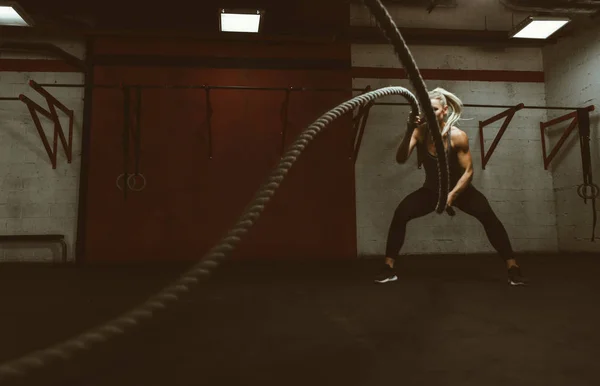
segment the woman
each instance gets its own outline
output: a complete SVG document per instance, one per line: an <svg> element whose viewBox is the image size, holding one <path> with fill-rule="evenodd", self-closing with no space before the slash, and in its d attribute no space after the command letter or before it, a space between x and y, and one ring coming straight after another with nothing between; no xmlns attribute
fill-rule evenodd
<svg viewBox="0 0 600 386"><path fill-rule="evenodd" d="M433 109L441 129L442 137L447 154L450 173L450 184L447 202L447 207L456 206L464 212L477 218L482 224L491 244L506 262L508 271L508 284L513 285L527 284L514 258L512 248L506 230L493 211L484 195L471 185L473 170L468 138L465 132L453 126L460 118L462 111L462 102L458 97L442 88L437 88L429 92ZM397 162L402 164L406 162L416 147L426 175L424 186L405 197L397 207L388 232L385 263L381 272L376 279L376 283L385 283L398 280L394 268L394 263L404 243L407 224L410 220L424 216L435 210L438 198L439 184L435 145L427 124L418 116L415 122L407 122L407 132L398 149L396 156Z"/></svg>

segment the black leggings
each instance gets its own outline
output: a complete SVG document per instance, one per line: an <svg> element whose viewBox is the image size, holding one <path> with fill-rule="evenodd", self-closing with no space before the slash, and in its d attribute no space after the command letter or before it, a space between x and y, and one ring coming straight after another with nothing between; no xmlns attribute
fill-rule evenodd
<svg viewBox="0 0 600 386"><path fill-rule="evenodd" d="M393 259L397 257L404 243L407 223L412 220L434 212L438 198L438 193L427 188L422 187L407 196L401 201L396 210L389 229L386 248L386 256ZM485 196L471 185L458 196L453 205L457 207L464 212L478 219L483 225L489 241L504 260L512 259L513 252L508 235L503 225L494 213Z"/></svg>

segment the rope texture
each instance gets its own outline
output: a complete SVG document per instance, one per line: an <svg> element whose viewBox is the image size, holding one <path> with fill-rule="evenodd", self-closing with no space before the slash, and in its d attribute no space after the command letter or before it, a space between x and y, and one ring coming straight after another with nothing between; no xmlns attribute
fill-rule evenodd
<svg viewBox="0 0 600 386"><path fill-rule="evenodd" d="M240 241L242 236L251 228L299 156L318 133L336 119L361 105L366 104L375 99L390 95L402 95L408 99L412 109L411 115L419 111L416 99L407 89L400 87L387 87L357 96L326 113L301 133L282 157L279 163L258 191L237 222L218 244L211 249L200 261L173 283L133 309L106 323L56 345L52 347L33 352L20 358L3 364L0 368L0 381L10 377L25 375L30 370L41 368L54 361L67 360L78 352L90 349L94 346L124 333L142 322L151 318L159 311L164 311L170 303L175 302L201 280L206 279L212 270L216 268L229 252L233 251Z"/></svg>
<svg viewBox="0 0 600 386"><path fill-rule="evenodd" d="M449 184L449 166L447 160L447 155L444 146L439 126L433 110L427 89L409 49L390 15L387 10L379 0L364 0L365 5L368 7L375 18L379 27L387 38L392 44L397 55L404 67L407 73L412 85L415 89L418 100L423 110L431 132L433 137L437 153L439 190L438 201L435 211L439 214L443 213L446 208Z"/></svg>
<svg viewBox="0 0 600 386"><path fill-rule="evenodd" d="M407 89L400 87L384 87L352 98L326 113L302 132L284 154L279 163L258 191L237 222L215 246L195 265L174 282L136 307L116 318L79 335L48 348L32 352L20 358L6 362L0 366L0 381L26 375L28 371L39 369L55 361L67 360L77 353L91 348L112 338L123 334L130 329L151 318L160 311L165 311L168 305L177 302L180 296L188 292L201 280L205 280L219 264L239 243L242 237L254 224L294 163L310 142L327 126L336 119L361 105L382 97L392 95L401 95L408 99L412 109L411 116L416 116L419 111L417 100ZM412 83L417 91L418 99L426 114L427 121L437 123L426 88L408 48L390 16L379 0L365 0L365 4L370 8L381 28L394 46L395 50L406 69ZM439 129L432 132L438 155L438 171L440 184L439 199L436 210L440 214L445 210L448 188L447 161Z"/></svg>

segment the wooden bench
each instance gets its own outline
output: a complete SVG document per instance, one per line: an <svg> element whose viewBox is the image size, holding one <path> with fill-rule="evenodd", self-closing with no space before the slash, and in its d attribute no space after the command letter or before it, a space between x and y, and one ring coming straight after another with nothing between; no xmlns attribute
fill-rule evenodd
<svg viewBox="0 0 600 386"><path fill-rule="evenodd" d="M67 247L64 235L56 234L33 234L29 235L0 235L0 243L5 243L9 242L14 243L59 243L61 246L61 256L62 263L67 263Z"/></svg>

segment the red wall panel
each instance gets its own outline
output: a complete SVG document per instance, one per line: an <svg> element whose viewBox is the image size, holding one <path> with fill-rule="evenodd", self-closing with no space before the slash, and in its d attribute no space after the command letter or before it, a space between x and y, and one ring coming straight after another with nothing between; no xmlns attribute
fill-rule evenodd
<svg viewBox="0 0 600 386"><path fill-rule="evenodd" d="M208 250L236 220L281 156L282 136L281 108L286 93L281 91L211 90L212 120L212 160L208 155L208 128L206 124L206 95L203 89L144 89L142 93L141 146L140 171L147 177L147 186L142 192L129 192L126 202L114 181L123 170L122 134L123 126L123 98L121 90L95 88L93 102L89 179L88 212L86 222L86 261L103 261L196 259ZM352 133L350 115L327 128L301 156L258 221L234 253L234 258L352 258L356 253L354 163L351 159ZM232 85L237 86L351 88L350 71L304 71L109 67L96 67L95 84L125 84ZM289 145L303 129L326 111L351 97L350 92L291 92L285 146ZM130 173L133 169L134 142L130 146Z"/></svg>
<svg viewBox="0 0 600 386"><path fill-rule="evenodd" d="M290 43L278 43L266 44L260 41L252 42L199 41L192 39L184 39L176 40L168 38L150 39L139 37L118 38L104 38L97 41L94 51L96 55L145 55L186 56L237 57L252 58L312 58L349 59L349 48L347 44L302 44L290 46Z"/></svg>

